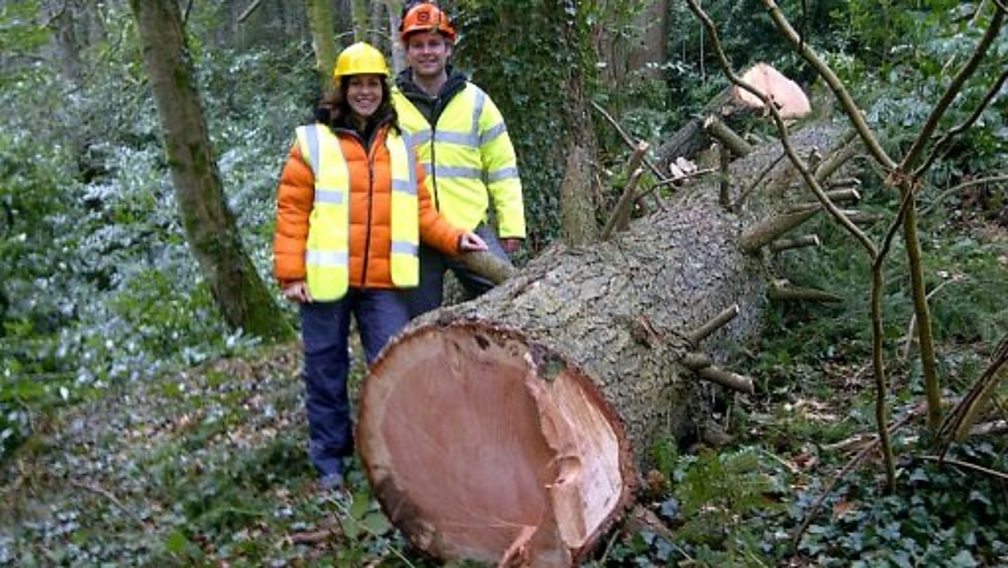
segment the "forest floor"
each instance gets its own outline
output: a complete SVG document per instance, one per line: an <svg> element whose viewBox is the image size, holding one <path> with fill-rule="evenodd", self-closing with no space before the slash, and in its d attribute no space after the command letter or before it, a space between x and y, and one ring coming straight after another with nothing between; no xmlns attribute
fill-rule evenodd
<svg viewBox="0 0 1008 568"><path fill-rule="evenodd" d="M263 348L253 359L223 359L199 367L121 386L108 396L36 419L34 434L0 469L0 565L369 566L431 566L387 522L355 461L347 476L353 499L340 499L320 490L306 456L299 344ZM639 497L650 522L634 514L608 534L589 566L733 565L746 566L918 565L983 566L1008 564L1008 484L1003 480L930 462L920 428L906 427L894 433L900 488L894 496L882 493L879 455L871 451L845 479L836 476L847 462L874 439L872 383L867 359L846 354L843 345L815 358L786 355L803 336L789 341L768 337L748 363L758 369L759 396L728 398L715 418L729 434L717 447L655 448L655 464ZM1004 438L993 438L962 446L955 456L989 464L1004 464ZM920 426L919 396L894 397L891 417ZM814 514L797 549L792 540L819 496L836 480L822 509ZM784 323L806 333L816 333L816 319L799 317ZM893 361L893 377L908 376L909 362ZM352 381L358 384L364 370L357 364ZM893 391L912 390L897 379ZM1002 231L986 238L1003 239Z"/></svg>

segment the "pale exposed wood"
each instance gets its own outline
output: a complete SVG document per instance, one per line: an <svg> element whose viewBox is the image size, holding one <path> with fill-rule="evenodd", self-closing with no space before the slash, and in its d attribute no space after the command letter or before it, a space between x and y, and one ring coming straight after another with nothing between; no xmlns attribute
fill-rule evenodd
<svg viewBox="0 0 1008 568"><path fill-rule="evenodd" d="M742 80L750 85L768 97L776 106L782 118L799 118L808 114L811 110L809 99L797 84L766 63L758 63L742 74ZM764 108L763 101L750 92L734 87L733 96L745 105L757 108Z"/></svg>
<svg viewBox="0 0 1008 568"><path fill-rule="evenodd" d="M772 256L747 254L739 245L740 228L754 223L754 215L772 216L797 197L775 201L754 201L753 212L740 215L717 205L717 180L701 180L689 198L630 224L629 230L588 246L553 245L505 282L475 300L443 308L415 320L384 349L362 385L357 442L368 478L387 516L417 548L441 560L470 559L490 563L528 560L532 566L571 566L583 560L606 531L624 514L655 440L695 435L695 424L704 424L705 392L713 382L741 392L753 393L752 379L711 364L691 370L683 361L693 349L689 330L718 329L703 347L711 360L726 360L759 331L769 283L763 278ZM774 148L757 147L750 156L731 162L732 173L744 183L779 152ZM804 149L836 136L833 130L797 133L795 143ZM710 333L693 331L696 342ZM736 304L724 316L721 307Z"/></svg>

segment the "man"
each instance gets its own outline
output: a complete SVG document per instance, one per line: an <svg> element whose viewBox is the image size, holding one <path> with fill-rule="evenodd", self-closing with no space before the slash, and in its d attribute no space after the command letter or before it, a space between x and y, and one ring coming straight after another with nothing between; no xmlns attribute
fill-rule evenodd
<svg viewBox="0 0 1008 568"><path fill-rule="evenodd" d="M446 15L435 5L425 2L408 7L403 17L400 34L408 66L397 78L392 97L402 127L410 136L427 171L428 186L437 209L454 226L477 233L487 243L490 252L505 260L519 248L526 232L522 192L515 153L499 110L486 93L448 65L457 33ZM491 282L467 270L460 264L430 248L420 246L420 285L408 293L411 318L441 306L444 272L450 268L472 298L493 287ZM492 203L497 229L496 236L488 223L488 211Z"/></svg>

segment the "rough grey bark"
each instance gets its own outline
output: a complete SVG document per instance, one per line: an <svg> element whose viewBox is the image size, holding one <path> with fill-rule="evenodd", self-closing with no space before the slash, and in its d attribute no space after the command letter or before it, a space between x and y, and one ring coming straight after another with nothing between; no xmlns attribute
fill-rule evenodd
<svg viewBox="0 0 1008 568"><path fill-rule="evenodd" d="M293 333L245 251L233 216L226 203L219 174L210 143L202 108L185 52L185 41L178 4L173 0L130 0L142 47L145 66L149 75L163 133L166 153L186 240L217 303L229 323L254 335L268 339L288 339Z"/></svg>
<svg viewBox="0 0 1008 568"><path fill-rule="evenodd" d="M758 335L773 273L770 254L745 251L739 241L749 226L808 198L791 188L753 194L737 214L718 205L719 183L710 181L664 211L638 220L606 242L552 247L503 284L474 301L436 311L413 323L385 349L366 380L362 394L358 442L370 481L389 518L420 548L438 557L508 562L525 559L533 566L566 566L579 561L624 511L656 440L699 436L704 419L695 360L725 361L734 347ZM781 152L779 144L767 144L731 165L734 193L748 186ZM530 508L520 507L498 471L508 467L508 477L534 477L541 485L541 494L523 486ZM689 337L734 304L739 314L698 346ZM799 133L792 142L803 151L828 147L836 132L819 130ZM781 188L778 178L789 174L780 164L765 175L764 187ZM483 392L484 384L511 383L516 388ZM531 447L538 448L536 456L518 455ZM472 435L487 423L486 436ZM459 512L444 503L456 499ZM418 482L417 468L429 473Z"/></svg>

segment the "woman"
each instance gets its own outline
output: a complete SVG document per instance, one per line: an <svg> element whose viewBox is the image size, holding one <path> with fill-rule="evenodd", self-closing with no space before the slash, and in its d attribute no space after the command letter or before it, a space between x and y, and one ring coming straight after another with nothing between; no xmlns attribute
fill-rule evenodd
<svg viewBox="0 0 1008 568"><path fill-rule="evenodd" d="M279 182L273 270L285 297L300 304L309 431L309 455L326 489L343 488L343 459L354 452L347 389L349 319L353 313L369 365L389 338L404 327L410 316L401 290L417 285L419 241L449 254L486 249L486 245L476 234L456 228L440 217L431 203L422 166L417 163L411 145L402 137L387 86L388 70L383 54L363 41L340 52L334 73L334 92L323 99L316 111L316 123L299 127Z"/></svg>

